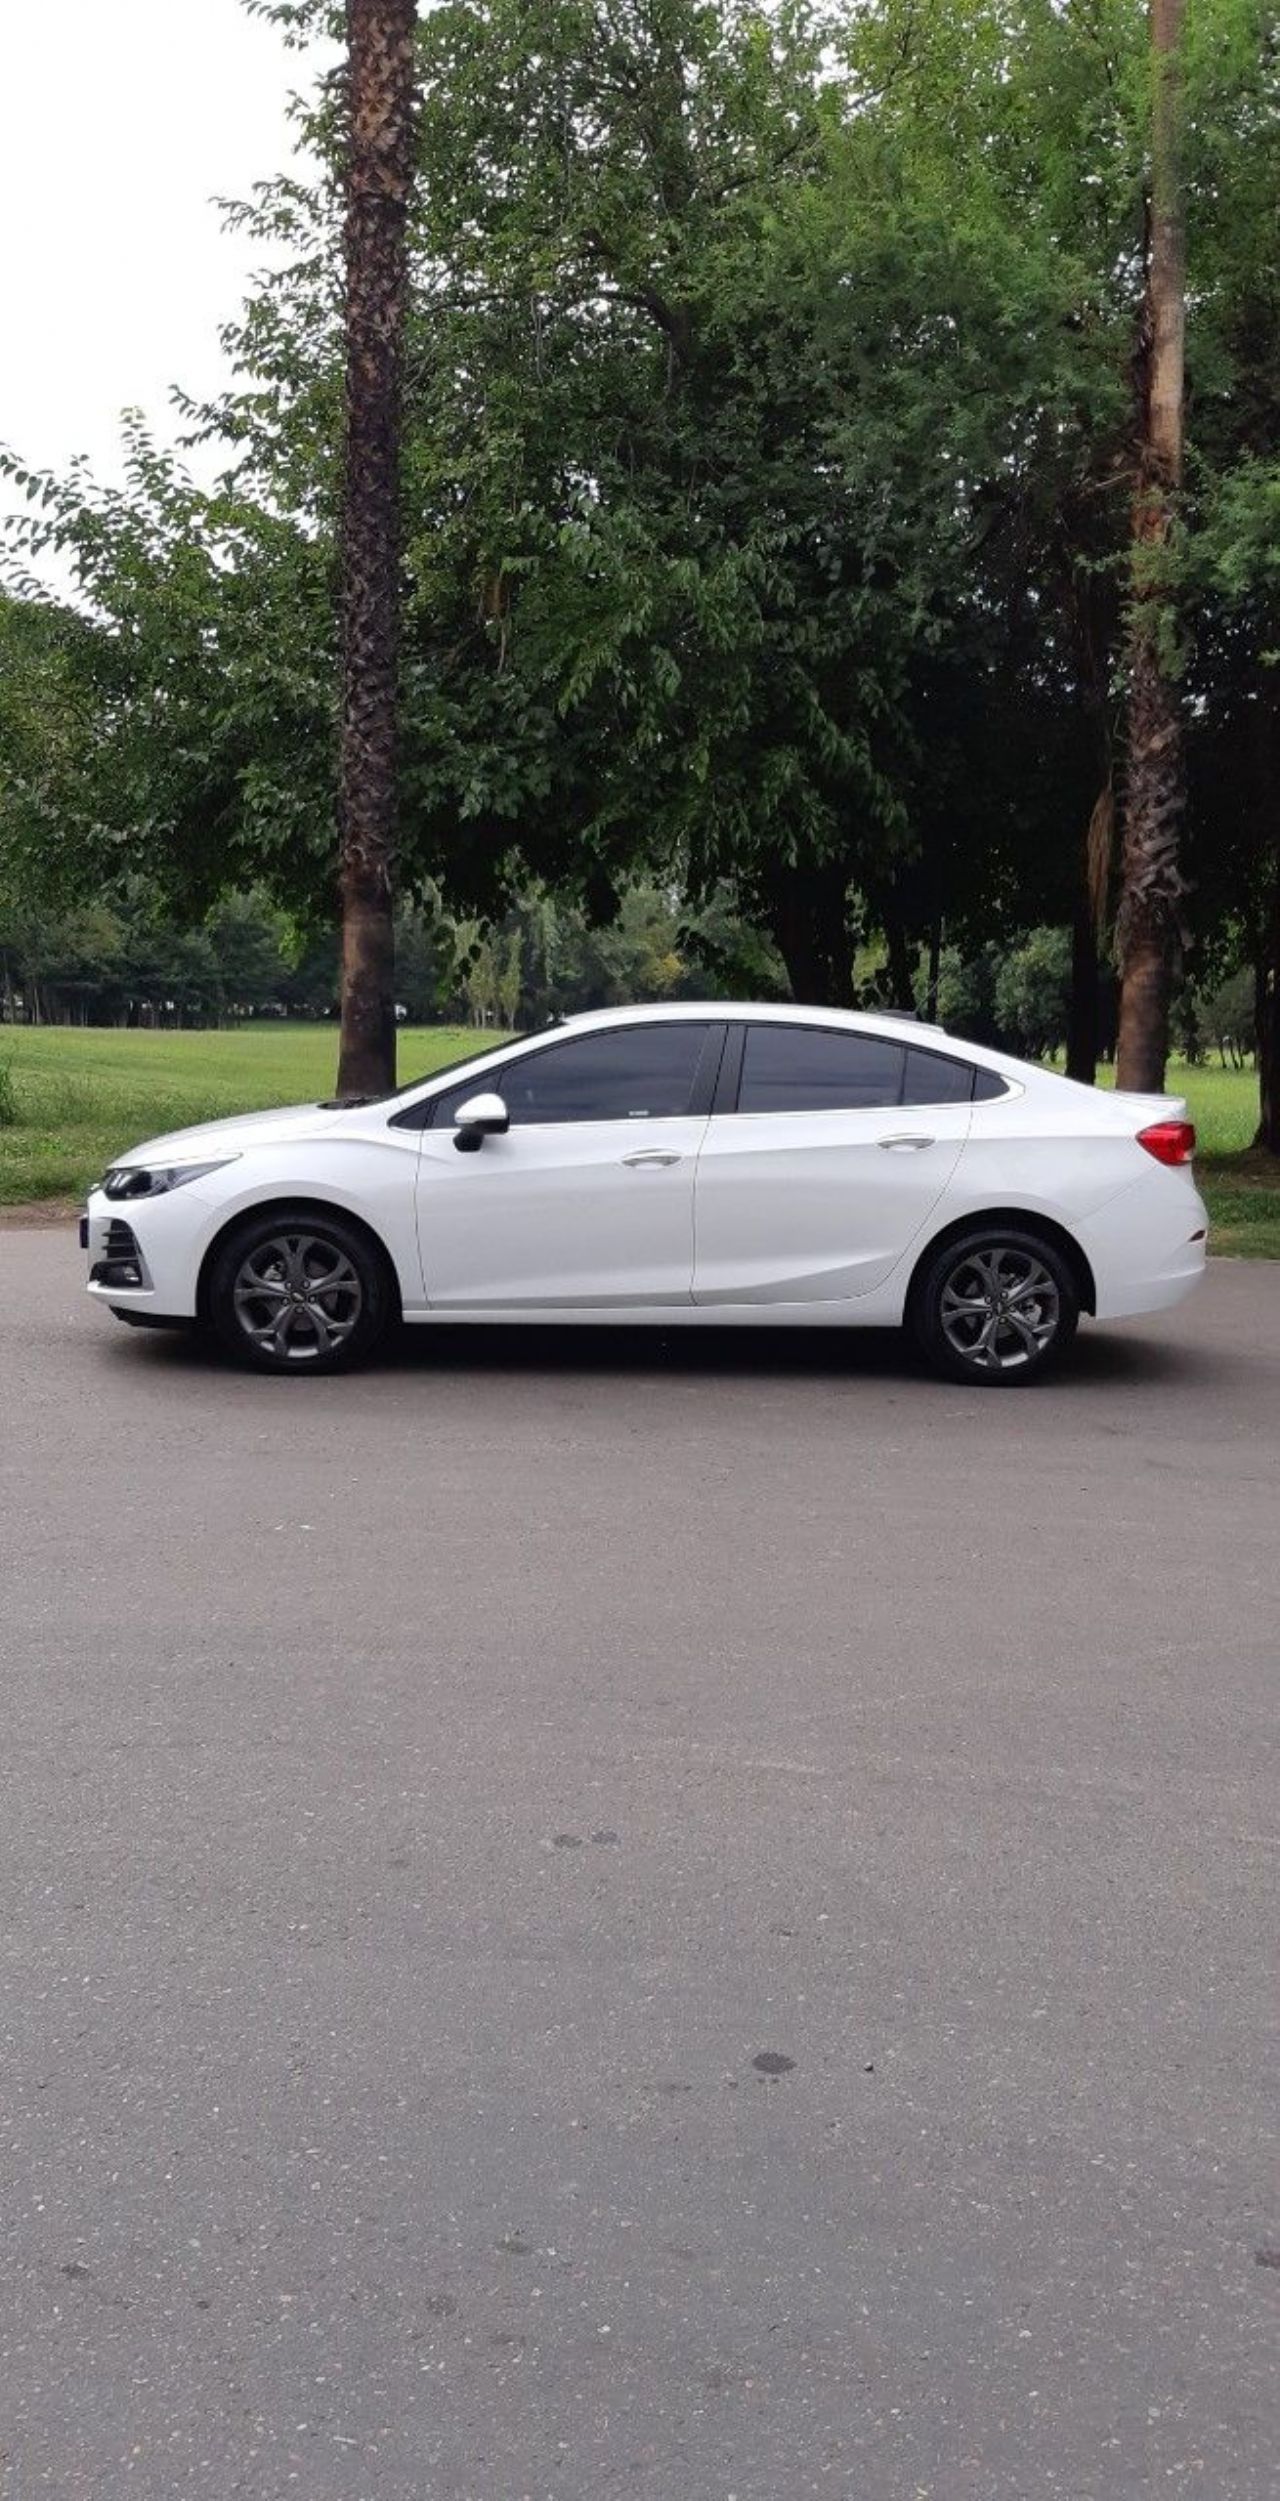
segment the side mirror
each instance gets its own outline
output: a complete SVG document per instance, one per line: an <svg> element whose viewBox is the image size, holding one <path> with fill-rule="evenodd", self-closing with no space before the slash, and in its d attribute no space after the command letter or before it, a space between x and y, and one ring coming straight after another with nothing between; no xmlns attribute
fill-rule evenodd
<svg viewBox="0 0 1280 2501"><path fill-rule="evenodd" d="M509 1115L502 1097L495 1092L484 1092L469 1098L459 1106L454 1115L454 1144L459 1152L475 1152L479 1150L486 1136L504 1134L509 1128Z"/></svg>

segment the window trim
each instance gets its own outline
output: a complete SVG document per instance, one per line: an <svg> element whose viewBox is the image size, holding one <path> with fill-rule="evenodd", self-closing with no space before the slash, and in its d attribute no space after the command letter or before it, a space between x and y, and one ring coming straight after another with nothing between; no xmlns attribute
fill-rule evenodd
<svg viewBox="0 0 1280 2501"><path fill-rule="evenodd" d="M913 1109L948 1108L957 1102L973 1104L977 1098L975 1092L977 1078L980 1073L996 1076L997 1072L980 1071L979 1064L970 1061L960 1055L940 1051L928 1044L909 1041L905 1044L906 1051L928 1059L965 1069L969 1077L969 1089L966 1095L937 1098L917 1097L910 1103L903 1100L900 1108ZM904 1088L906 1081L906 1067L904 1061Z"/></svg>
<svg viewBox="0 0 1280 2501"><path fill-rule="evenodd" d="M1008 1101L1021 1097L1025 1094L1025 1087L1010 1078L1002 1071L988 1068L979 1063L973 1063L975 1087L971 1100L975 1108L980 1104L991 1104ZM976 1081L978 1076L990 1078L996 1090L980 1096L976 1090Z"/></svg>
<svg viewBox="0 0 1280 2501"><path fill-rule="evenodd" d="M829 1117L906 1110L951 1109L968 1104L972 1109L978 1098L988 1102L1008 1099L1015 1090L1001 1072L984 1070L958 1053L939 1051L929 1043L875 1033L830 1024L744 1017L738 1020L723 1063L714 1108L716 1114L749 1119L773 1119L798 1116ZM747 1038L752 1030L814 1033L880 1043L901 1053L902 1065L899 1096L893 1103L782 1107L771 1110L744 1110L740 1104ZM971 1080L968 1095L903 1101L907 1077L907 1054L912 1051L922 1056L966 1069ZM996 1078L1003 1089L1001 1094L977 1098L974 1091L979 1072Z"/></svg>
<svg viewBox="0 0 1280 2501"><path fill-rule="evenodd" d="M441 1096L462 1080L467 1069L479 1070L509 1054L503 1065L512 1066L535 1049L546 1047L544 1041L517 1035L505 1043L498 1043L481 1052L472 1054L396 1090L400 1096L412 1089L415 1099L389 1115L387 1127L422 1131L433 1125L435 1106ZM416 1092L418 1086L433 1088L429 1093ZM483 1090L483 1077L477 1077L477 1090Z"/></svg>
<svg viewBox="0 0 1280 2501"><path fill-rule="evenodd" d="M711 1108L714 1115L737 1115L746 1039L750 1019L738 1018L728 1028L727 1040Z"/></svg>
<svg viewBox="0 0 1280 2501"><path fill-rule="evenodd" d="M710 1111L728 1028L724 1019L703 1014L691 1014L578 1030L571 1025L556 1029L554 1039L539 1040L516 1052L495 1072L493 1090L501 1093L502 1074L532 1060L593 1040L663 1029L702 1030L703 1042L694 1071L687 1110L646 1116L661 1119L705 1117ZM437 1127L436 1108L453 1089L448 1071L441 1071L442 1082L434 1094L413 1107L419 1116L410 1122L406 1114L399 1115L399 1126L416 1126L424 1130ZM524 1128L577 1128L591 1125L633 1128L642 1125L634 1115L621 1115L615 1121L602 1116L593 1122L578 1120L524 1122L512 1119L512 1132Z"/></svg>

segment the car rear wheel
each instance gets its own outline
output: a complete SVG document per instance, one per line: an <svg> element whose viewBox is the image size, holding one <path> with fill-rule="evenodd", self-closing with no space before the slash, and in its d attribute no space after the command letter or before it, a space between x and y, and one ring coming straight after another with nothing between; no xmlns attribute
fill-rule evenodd
<svg viewBox="0 0 1280 2501"><path fill-rule="evenodd" d="M367 1356L384 1332L391 1315L393 1297L383 1260L366 1236L340 1218L285 1207L239 1226L219 1251L209 1282L208 1313L220 1341L236 1357L266 1371L318 1373L349 1369Z"/></svg>
<svg viewBox="0 0 1280 2501"><path fill-rule="evenodd" d="M1042 1375L1064 1354L1076 1333L1080 1297L1068 1263L1054 1245L1032 1233L994 1227L976 1229L943 1247L923 1269L912 1299L910 1321L917 1343L933 1368L946 1376L984 1386L1018 1386Z"/></svg>

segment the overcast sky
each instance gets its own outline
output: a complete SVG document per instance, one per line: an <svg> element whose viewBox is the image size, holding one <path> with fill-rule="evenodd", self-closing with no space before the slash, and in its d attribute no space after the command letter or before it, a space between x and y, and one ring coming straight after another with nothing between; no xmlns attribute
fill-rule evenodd
<svg viewBox="0 0 1280 2501"><path fill-rule="evenodd" d="M248 15L235 0L14 0L0 31L0 224L5 235L6 359L0 386L0 437L36 466L60 466L83 450L102 474L118 474L119 412L140 405L159 435L170 440L182 429L166 398L174 381L203 396L227 378L217 330L237 309L255 262L249 238L223 233L213 195L238 196L282 168L289 154L286 97L308 81L305 57L286 51L275 28Z"/></svg>

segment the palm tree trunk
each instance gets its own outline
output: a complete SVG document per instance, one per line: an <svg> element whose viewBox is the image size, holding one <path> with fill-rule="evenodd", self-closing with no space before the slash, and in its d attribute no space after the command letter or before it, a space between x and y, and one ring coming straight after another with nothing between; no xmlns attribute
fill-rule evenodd
<svg viewBox="0 0 1280 2501"><path fill-rule="evenodd" d="M1127 761L1118 935L1122 987L1116 1082L1120 1088L1157 1093L1163 1087L1168 1045L1170 996L1181 936L1179 838L1186 800L1180 702L1169 660L1172 608L1167 577L1167 551L1182 472L1185 296L1185 220L1180 168L1181 42L1185 0L1150 0L1152 99L1151 179L1145 296L1136 363L1139 403L1139 452L1134 504L1128 667Z"/></svg>
<svg viewBox="0 0 1280 2501"><path fill-rule="evenodd" d="M925 1013L927 1021L936 1023L938 1015L938 1004L941 958L944 930L942 916L936 913L930 924Z"/></svg>
<svg viewBox="0 0 1280 2501"><path fill-rule="evenodd" d="M407 228L413 176L415 0L346 0L348 108L344 242L346 355L346 411L341 528L343 650L339 759L339 888L342 926L341 1027L337 1091L345 1096L385 1090L395 1083L393 885L396 821L396 753L399 598L399 468L401 375L407 282Z"/></svg>
<svg viewBox="0 0 1280 2501"><path fill-rule="evenodd" d="M1086 1085L1095 1084L1098 1053L1099 995L1097 934L1087 876L1087 864L1082 857L1078 865L1077 891L1073 907L1071 973L1066 1062L1066 1076Z"/></svg>
<svg viewBox="0 0 1280 2501"><path fill-rule="evenodd" d="M1260 1118L1254 1144L1280 1157L1280 852L1273 862L1269 911L1254 967L1256 1036Z"/></svg>

